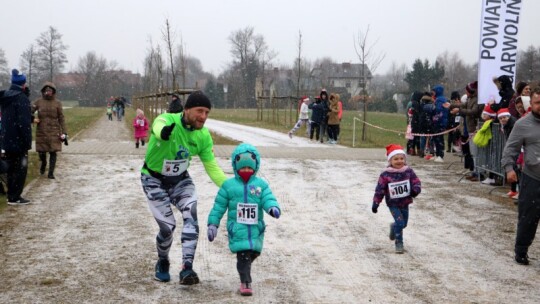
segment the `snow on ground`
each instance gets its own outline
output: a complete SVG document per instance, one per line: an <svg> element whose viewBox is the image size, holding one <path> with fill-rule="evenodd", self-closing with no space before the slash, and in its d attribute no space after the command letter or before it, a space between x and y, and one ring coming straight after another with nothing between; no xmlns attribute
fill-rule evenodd
<svg viewBox="0 0 540 304"><path fill-rule="evenodd" d="M235 256L228 250L226 233L221 226L213 243L206 240L206 220L218 189L205 174L202 164L196 159L190 169L199 193L198 209L200 233L195 265L202 283L188 287L178 285L181 252L178 226L170 253L172 281L166 284L152 280L156 257L155 240L157 226L148 209L138 178L143 155L125 149L123 143L130 140L122 123L108 122L103 118L96 127L70 142L70 146L89 142L94 146L102 145L108 154L63 152L59 160L56 181L41 177L25 191L34 204L18 207L5 207L0 213L0 302L5 303L180 303L540 303L540 282L539 241L534 243L530 250L531 266L516 265L512 253L516 221L516 208L511 201L486 194L492 187L459 179L455 172L460 167L409 159L422 182L423 191L411 207L409 224L404 233L406 253L401 255L395 254L393 243L388 240L388 226L392 219L384 205L376 215L371 213L370 206L377 177L385 165L384 161L363 161L343 159L289 159L270 157L262 158L260 175L268 180L283 209L283 216L277 220L266 215L267 229L263 253L252 266L254 297L244 298L235 293L239 285ZM252 138L236 138L260 146L279 141L259 135ZM230 160L223 155L217 161L230 175ZM305 145L306 156L318 146ZM249 128L249 133L266 134L266 131ZM284 145L292 141L282 133ZM180 219L181 214L175 210L175 216ZM234 125L235 130L247 129Z"/></svg>
<svg viewBox="0 0 540 304"><path fill-rule="evenodd" d="M310 142L308 138L302 133L305 133L303 128L299 129L297 133L291 139L287 134L271 130L264 129L236 124L227 122L210 119L208 119L205 125L212 131L229 138L244 142L250 143L258 147L311 147L314 145L318 147L325 147L329 148L342 147L338 145L319 144L318 142Z"/></svg>

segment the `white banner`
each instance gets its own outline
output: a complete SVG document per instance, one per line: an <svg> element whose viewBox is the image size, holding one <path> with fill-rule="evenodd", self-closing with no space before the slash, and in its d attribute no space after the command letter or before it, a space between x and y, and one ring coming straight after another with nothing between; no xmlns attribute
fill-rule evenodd
<svg viewBox="0 0 540 304"><path fill-rule="evenodd" d="M478 70L478 103L483 104L490 102L492 100L498 103L500 99L497 88L492 79L503 75L507 75L513 78L513 82L515 86L516 62L518 47L519 21L522 4L522 0L483 0L481 24L480 48Z"/></svg>

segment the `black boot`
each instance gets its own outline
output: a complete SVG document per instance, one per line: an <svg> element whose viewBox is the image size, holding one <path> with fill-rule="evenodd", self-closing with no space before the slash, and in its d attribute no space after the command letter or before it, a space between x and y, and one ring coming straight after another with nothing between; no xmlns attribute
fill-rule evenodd
<svg viewBox="0 0 540 304"><path fill-rule="evenodd" d="M56 152L50 152L49 165L48 178L51 179L55 179L54 174L55 167L57 156Z"/></svg>
<svg viewBox="0 0 540 304"><path fill-rule="evenodd" d="M136 142L135 146L137 147L135 148L139 148L139 142Z"/></svg>
<svg viewBox="0 0 540 304"><path fill-rule="evenodd" d="M39 152L39 158L41 162L40 170L40 174L43 175L45 172L46 167L47 163L46 158L46 153L44 152Z"/></svg>
<svg viewBox="0 0 540 304"><path fill-rule="evenodd" d="M145 141L143 140L141 140L142 147L143 146L145 145Z"/></svg>

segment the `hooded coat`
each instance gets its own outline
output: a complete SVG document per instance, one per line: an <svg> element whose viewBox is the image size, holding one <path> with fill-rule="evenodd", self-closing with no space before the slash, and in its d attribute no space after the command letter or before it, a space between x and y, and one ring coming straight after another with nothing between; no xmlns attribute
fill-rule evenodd
<svg viewBox="0 0 540 304"><path fill-rule="evenodd" d="M435 93L435 98L433 118L433 124L435 128L435 132L440 132L446 130L448 123L449 109L442 106L448 101L444 94L444 87L440 85L436 85L433 89Z"/></svg>
<svg viewBox="0 0 540 304"><path fill-rule="evenodd" d="M238 146L232 153L232 165L235 176L225 181L219 190L215 200L214 205L208 217L208 225L214 225L219 227L220 222L225 213L227 213L227 228L230 250L234 253L246 250L252 250L258 252L262 252L264 239L264 234L266 226L264 220L264 211L268 212L272 206L281 210L277 201L266 181L256 176L260 166L260 157L259 153L255 147L249 144L243 143ZM245 165L240 155L246 155L246 153L251 155L254 165L246 165L254 169L254 173L246 183L238 174L238 170ZM256 223L251 224L238 223L238 214L247 210L251 212L255 215ZM246 204L249 204L246 209Z"/></svg>
<svg viewBox="0 0 540 304"><path fill-rule="evenodd" d="M37 112L36 116L39 120L36 132L36 152L57 152L62 150L62 142L60 138L61 134L67 134L63 112L62 105L60 101L56 99L56 88L54 84L50 82L46 82L42 87L41 91L43 91L45 87L51 87L54 91L53 96L51 100L46 99L43 97L33 102L32 109L32 113Z"/></svg>
<svg viewBox="0 0 540 304"><path fill-rule="evenodd" d="M134 138L137 139L143 139L147 137L149 128L149 123L142 110L141 109L137 109L137 114L135 118L134 117L133 122L132 124L134 128Z"/></svg>
<svg viewBox="0 0 540 304"><path fill-rule="evenodd" d="M493 80L499 89L499 94L501 98L499 103L492 103L491 108L496 112L502 108L509 108L510 102L513 97L515 93L514 89L512 87L512 80L508 75L503 75Z"/></svg>
<svg viewBox="0 0 540 304"><path fill-rule="evenodd" d="M32 123L30 107L30 102L28 98L24 93L22 87L14 84L8 90L0 92L0 101L1 117L0 142L1 148L8 153L25 153L31 149L32 139L31 123Z"/></svg>

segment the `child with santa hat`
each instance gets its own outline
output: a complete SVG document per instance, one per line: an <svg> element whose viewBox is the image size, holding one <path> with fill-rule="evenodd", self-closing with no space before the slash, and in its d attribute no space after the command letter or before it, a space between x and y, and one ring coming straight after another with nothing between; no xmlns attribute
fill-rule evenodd
<svg viewBox="0 0 540 304"><path fill-rule="evenodd" d="M404 252L403 237L403 229L407 227L409 215L409 206L413 200L421 191L421 183L413 169L406 165L406 153L400 145L395 144L391 144L386 147L388 164L387 168L380 174L373 199L372 208L372 212L376 214L383 197L394 219L394 223L390 225L389 239L395 241L395 252L400 254Z"/></svg>

